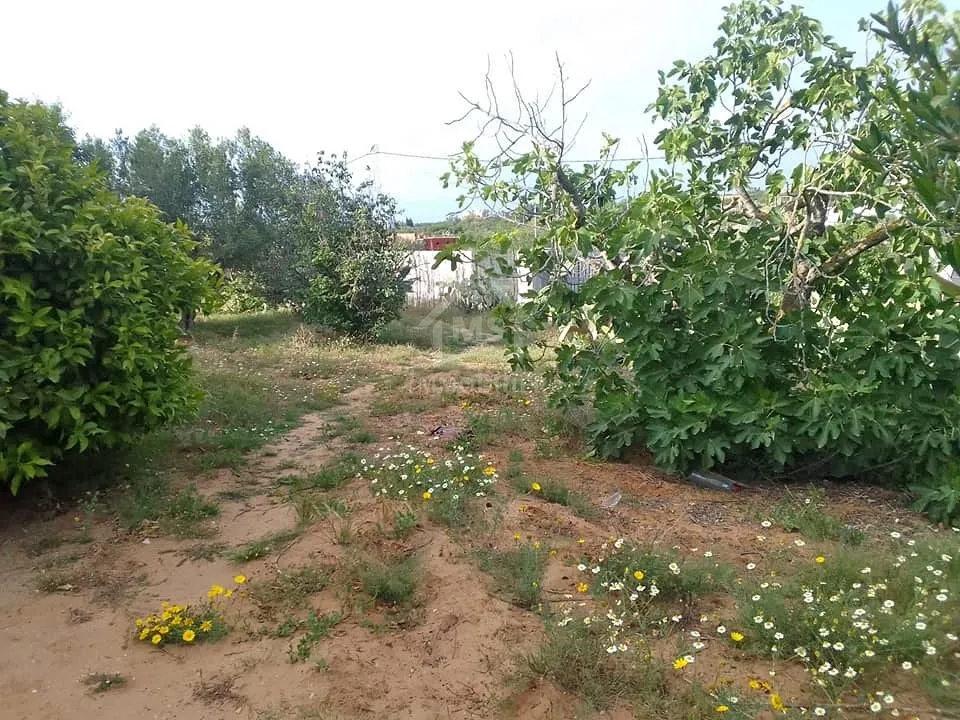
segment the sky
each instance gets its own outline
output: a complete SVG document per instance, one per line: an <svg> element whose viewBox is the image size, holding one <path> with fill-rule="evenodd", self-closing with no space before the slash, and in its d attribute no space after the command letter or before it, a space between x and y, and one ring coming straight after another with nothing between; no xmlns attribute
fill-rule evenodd
<svg viewBox="0 0 960 720"><path fill-rule="evenodd" d="M296 162L312 163L320 150L349 153L357 178L372 177L382 191L396 198L403 213L418 222L436 220L457 209L455 189L444 190L439 180L448 162L377 154L359 157L371 151L447 157L476 133L475 121L449 125L468 107L459 93L482 100L488 60L496 83L503 88L507 52L513 53L517 78L526 95L546 94L556 76L555 53L560 53L571 87L591 82L570 113L575 121L587 116L572 155L586 159L596 157L603 131L623 139L620 156L642 155L642 136L652 139L645 109L656 97L657 73L678 59L697 60L709 52L726 0L499 0L471 3L446 0L406 0L402 2L331 1L105 0L0 0L5 61L0 72L0 86L13 96L62 104L79 135L111 136L118 128L131 135L154 124L169 135L180 135L198 124L216 137L230 135L244 125ZM853 48L864 47L856 20L884 8L887 0L798 0L811 15L823 21L826 31Z"/></svg>

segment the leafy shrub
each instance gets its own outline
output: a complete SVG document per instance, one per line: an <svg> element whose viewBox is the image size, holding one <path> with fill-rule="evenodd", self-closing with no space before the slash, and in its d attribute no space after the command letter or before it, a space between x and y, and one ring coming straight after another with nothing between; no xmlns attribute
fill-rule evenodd
<svg viewBox="0 0 960 720"><path fill-rule="evenodd" d="M40 476L68 450L83 451L131 440L133 434L175 419L196 407L198 393L189 380L189 359L179 343L178 319L181 311L198 307L208 296L214 266L191 257L196 246L185 226L163 223L156 207L136 198L121 201L106 190L106 178L94 167L79 166L73 159L74 141L57 108L12 101L0 90L0 443L0 478L15 494L24 481Z"/></svg>
<svg viewBox="0 0 960 720"><path fill-rule="evenodd" d="M224 282L220 295L220 302L215 309L216 312L231 314L239 314L264 311L267 306L264 296L265 291L262 283L249 273L241 272L235 274Z"/></svg>
<svg viewBox="0 0 960 720"><path fill-rule="evenodd" d="M938 489L951 487L960 442L960 302L943 294L931 276L941 262L960 262L956 200L960 187L957 102L958 26L923 3L911 3L903 18L892 5L885 16L875 16L873 33L884 47L864 65L824 33L821 23L773 0L749 0L729 6L713 54L694 63L679 61L665 74L651 112L663 129L656 140L669 168L645 168L646 191L630 198L636 166L612 172L606 162L584 169L625 201L594 205L578 192L563 161L563 133L545 139L536 108L524 121L532 151L506 153L484 167L468 143L453 170L469 196L489 197L512 207L534 206L549 220L547 231L519 249L519 265L547 282L527 303L503 310L513 364L532 370L541 349L523 340L527 331L559 330L538 345L556 345L554 400L564 408L592 404L591 441L603 456L619 456L635 445L651 450L656 465L682 471L725 464L745 473L858 477L904 484L925 480ZM575 265L587 270L572 283L568 269ZM603 157L612 159L617 140L610 138Z"/></svg>
<svg viewBox="0 0 960 720"><path fill-rule="evenodd" d="M398 317L406 302L406 294L411 286L406 250L394 241L390 232L395 210L393 202L385 196L371 194L368 182L353 189L350 175L343 163L329 162L320 164L315 173L323 180L304 220L306 231L313 235L311 248L314 275L309 281L304 304L304 316L308 321L322 324L351 335L371 337L388 322Z"/></svg>

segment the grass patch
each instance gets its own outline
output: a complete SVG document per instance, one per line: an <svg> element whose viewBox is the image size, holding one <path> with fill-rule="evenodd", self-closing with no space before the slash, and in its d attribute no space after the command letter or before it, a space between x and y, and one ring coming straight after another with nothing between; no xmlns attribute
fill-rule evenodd
<svg viewBox="0 0 960 720"><path fill-rule="evenodd" d="M95 672L85 677L81 682L86 686L94 693L102 693L111 690L124 687L128 682L127 678L119 673L105 673Z"/></svg>
<svg viewBox="0 0 960 720"><path fill-rule="evenodd" d="M452 305L430 304L407 307L399 318L387 324L380 332L377 339L380 344L409 345L424 350L438 350L446 352L458 352L474 346L487 344L499 337L501 329L490 314L474 314L466 313Z"/></svg>
<svg viewBox="0 0 960 720"><path fill-rule="evenodd" d="M169 479L160 473L143 478L118 499L117 510L121 523L130 531L141 528L146 522L156 522L161 531L181 537L197 537L209 534L200 524L219 515L219 507L200 496L193 484L176 492L171 489Z"/></svg>
<svg viewBox="0 0 960 720"><path fill-rule="evenodd" d="M570 490L566 484L560 481L541 479L528 479L522 473L518 474L510 473L508 468L507 474L512 486L517 492L530 494L541 498L547 502L570 508L575 514L585 519L595 518L598 513L592 506L587 498L579 493Z"/></svg>
<svg viewBox="0 0 960 720"><path fill-rule="evenodd" d="M310 490L332 490L340 487L359 472L361 468L360 457L354 453L346 453L335 461L326 465L319 470L311 474L303 476L293 475L280 478L278 484L290 487L292 493Z"/></svg>
<svg viewBox="0 0 960 720"><path fill-rule="evenodd" d="M257 605L274 610L289 611L297 610L307 607L312 596L326 588L330 581L330 573L322 568L308 566L280 573L270 581L261 581L252 583L248 590L250 597Z"/></svg>
<svg viewBox="0 0 960 720"><path fill-rule="evenodd" d="M769 520L778 525L786 532L799 533L812 540L833 540L847 545L856 546L861 544L864 538L863 532L849 526L841 519L825 511L826 499L824 491L819 488L812 488L801 497L791 495L780 500L766 513Z"/></svg>
<svg viewBox="0 0 960 720"><path fill-rule="evenodd" d="M300 526L305 526L330 515L334 515L340 518L344 518L350 515L350 508L347 502L340 498L329 499L315 493L298 493L293 502Z"/></svg>
<svg viewBox="0 0 960 720"><path fill-rule="evenodd" d="M289 649L288 656L291 663L303 662L311 657L314 647L320 640L331 636L331 631L343 618L343 613L335 611L319 615L312 609L307 618L301 625L304 632L296 644Z"/></svg>
<svg viewBox="0 0 960 720"><path fill-rule="evenodd" d="M397 606L405 606L413 604L420 579L420 566L416 556L410 558L366 561L361 567L359 577L361 590L376 603Z"/></svg>
<svg viewBox="0 0 960 720"><path fill-rule="evenodd" d="M530 609L537 607L541 600L541 583L548 556L547 552L535 544L524 544L516 549L507 551L498 551L486 549L478 550L477 555L480 568L492 576L498 590L509 595L511 602L521 608Z"/></svg>
<svg viewBox="0 0 960 720"><path fill-rule="evenodd" d="M301 533L297 530L287 530L275 533L249 543L236 549L228 554L228 559L235 563L245 563L261 558L275 551L284 545L298 538Z"/></svg>
<svg viewBox="0 0 960 720"><path fill-rule="evenodd" d="M368 430L360 430L350 434L347 438L349 442L359 444L370 444L376 442L377 438L376 434Z"/></svg>
<svg viewBox="0 0 960 720"><path fill-rule="evenodd" d="M828 676L857 681L861 677L872 680L867 690L875 688L874 680L893 667L911 670L925 677L960 676L960 660L954 654L958 647L957 615L960 611L960 553L956 553L956 541L926 538L908 539L895 530L888 541L878 540L867 547L843 547L814 556L815 551L797 551L789 574L780 574L775 584L759 576L740 586L739 607L744 649L760 656L792 657L812 670L823 667Z"/></svg>
<svg viewBox="0 0 960 720"><path fill-rule="evenodd" d="M649 661L629 662L620 656L606 652L607 641L598 630L575 622L563 628L548 627L546 639L538 649L522 658L521 669L531 682L546 677L561 688L579 697L594 711L602 711L621 702L642 698L645 711L651 708L653 698L666 696L668 692L662 671ZM651 713L642 716L662 718L661 714ZM709 712L695 717L710 717Z"/></svg>
<svg viewBox="0 0 960 720"><path fill-rule="evenodd" d="M448 492L436 496L427 504L427 515L431 521L441 524L449 528L463 528L475 525L478 518L474 505L466 495Z"/></svg>

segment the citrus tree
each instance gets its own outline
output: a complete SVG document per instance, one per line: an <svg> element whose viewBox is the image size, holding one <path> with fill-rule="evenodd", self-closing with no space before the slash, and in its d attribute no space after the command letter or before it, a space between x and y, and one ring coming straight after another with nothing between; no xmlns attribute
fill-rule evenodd
<svg viewBox="0 0 960 720"><path fill-rule="evenodd" d="M775 0L744 0L728 8L711 54L695 62L679 61L660 75L660 90L650 109L666 168L614 165L617 139L607 138L603 162L584 169L595 181L574 183L565 155L571 94L561 65L555 113L513 91L519 113L509 114L502 99L472 106L506 150L491 161L481 161L470 142L453 165L451 177L464 188L463 202L478 198L505 208L537 206L544 233L518 249L521 266L549 280L529 301L504 312L512 362L530 369L538 349L524 339L547 328L556 361L548 367L557 404L593 406L590 435L598 454L614 457L633 445L647 448L662 467L683 470L721 465L751 475L859 477L914 486L924 507L943 521L960 513L960 306L933 277L948 263L960 264L958 241L960 110L959 22L930 1L907 2L861 23L871 50L864 60L826 35L818 21ZM591 278L577 287L564 280L573 264L586 259L594 266ZM583 187L618 199L600 204L583 195Z"/></svg>
<svg viewBox="0 0 960 720"><path fill-rule="evenodd" d="M105 176L94 166L76 163L73 138L56 107L12 101L0 90L0 482L16 493L24 481L40 476L66 452L89 450L131 440L135 433L172 420L194 408L199 393L190 381L190 360L178 342L180 312L198 307L207 299L216 276L214 265L191 257L195 246L185 225L164 223L155 205L133 197L122 201L108 190Z"/></svg>

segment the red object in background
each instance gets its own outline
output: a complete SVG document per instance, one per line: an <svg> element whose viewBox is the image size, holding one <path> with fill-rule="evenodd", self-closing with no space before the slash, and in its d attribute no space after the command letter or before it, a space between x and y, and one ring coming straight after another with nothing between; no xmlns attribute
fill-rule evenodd
<svg viewBox="0 0 960 720"><path fill-rule="evenodd" d="M437 251L442 250L447 246L453 243L457 240L457 236L435 236L431 237L424 237L423 240L425 250Z"/></svg>

